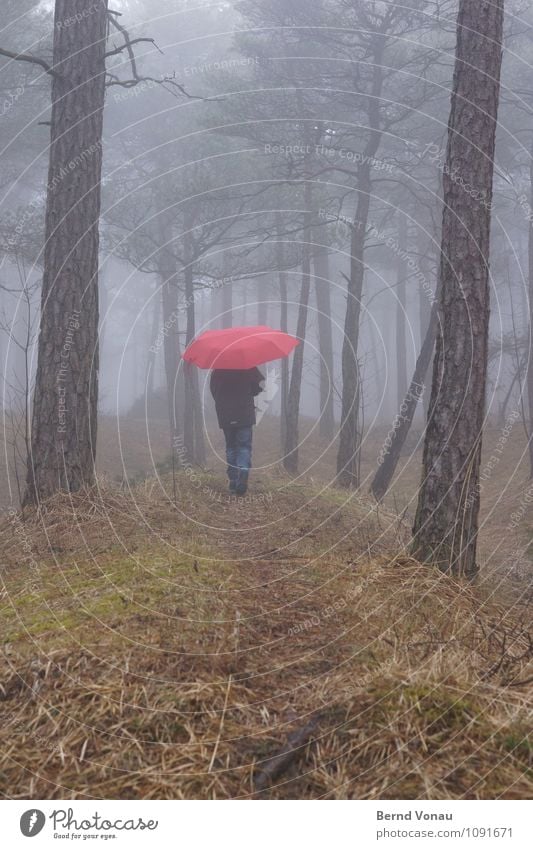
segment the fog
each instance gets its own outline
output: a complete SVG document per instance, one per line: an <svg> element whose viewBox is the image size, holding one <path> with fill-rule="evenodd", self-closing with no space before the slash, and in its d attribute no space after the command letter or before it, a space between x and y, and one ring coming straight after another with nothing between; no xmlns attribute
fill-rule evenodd
<svg viewBox="0 0 533 849"><path fill-rule="evenodd" d="M349 281L362 269L357 353L361 431L388 427L403 402L428 325L439 263L441 206L449 90L452 73L456 3L414 3L387 13L387 4L322 2L305 10L302 3L252 0L237 4L140 0L113 4L134 45L132 53L120 48L121 30L110 33L103 144L102 205L100 223L100 338L99 411L106 415L168 416L167 395L182 393L179 361L194 319L195 333L222 326L264 323L296 333L306 260L310 269L300 416L317 421L328 397L337 428L341 417L342 357ZM18 418L31 393L35 373L50 112L47 74L5 58L3 71L1 244L3 408ZM528 265L530 108L527 28L530 11L518 2L508 11L506 29L508 52L504 68L493 207L491 271L491 328L487 414L491 422L502 422L509 410L521 410L528 343L527 271ZM8 2L4 35L20 51L50 53L53 26L51 4ZM269 366L269 417L280 417L282 377L280 363ZM413 424L421 430L432 377L429 367ZM205 373L199 375L199 391L208 412L211 408ZM164 350L170 336L177 374L170 374ZM342 17L344 27L321 31ZM94 154L82 150L79 167ZM188 270L194 296L186 295ZM369 210L360 210L366 193Z"/></svg>

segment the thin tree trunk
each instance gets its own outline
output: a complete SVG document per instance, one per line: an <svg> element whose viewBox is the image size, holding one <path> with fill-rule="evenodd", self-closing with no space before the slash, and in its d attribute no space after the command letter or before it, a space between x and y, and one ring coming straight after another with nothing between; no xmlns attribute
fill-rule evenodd
<svg viewBox="0 0 533 849"><path fill-rule="evenodd" d="M183 414L180 408L178 384L179 378L179 348L178 325L178 306L177 271L175 263L164 247L163 251L164 259L160 272L161 284L163 331L163 350L168 413L171 438L175 437L181 432L183 425Z"/></svg>
<svg viewBox="0 0 533 849"><path fill-rule="evenodd" d="M489 313L489 270L488 265L495 138L499 93L504 0L461 0L458 17L456 57L443 188L444 203L438 301L439 317L429 415L424 446L423 471L413 532L412 554L422 561L436 564L443 570L470 577L477 573L476 551L480 494L479 478L482 435L485 407ZM474 188L467 193L466 185Z"/></svg>
<svg viewBox="0 0 533 849"><path fill-rule="evenodd" d="M533 217L529 222L528 235L528 280L529 326L528 341L529 355L528 359L526 380L528 401L529 433L528 447L529 457L529 476L533 479ZM530 154L530 211L533 210L533 145L532 143Z"/></svg>
<svg viewBox="0 0 533 849"><path fill-rule="evenodd" d="M225 326L223 317L221 315L221 293L219 288L213 288L210 295L210 315L209 328L210 330L221 329Z"/></svg>
<svg viewBox="0 0 533 849"><path fill-rule="evenodd" d="M350 273L348 285L342 354L342 383L341 420L337 458L337 471L336 482L344 488L355 488L359 486L360 450L361 437L359 423L360 390L358 356L362 291L364 280L364 261L366 234L369 214L371 188L370 163L377 153L382 136L380 128L380 102L383 80L382 61L384 42L379 38L373 56L373 76L371 96L368 101L368 122L370 134L358 172L358 198L351 235L350 258Z"/></svg>
<svg viewBox="0 0 533 849"><path fill-rule="evenodd" d="M419 290L419 314L421 347L427 334L431 319L432 311L430 294L428 288L428 283L430 275L429 268L429 261L426 255L421 251L420 269L423 276L423 282L420 283ZM427 420L429 409L429 401L430 391L425 387L422 398L424 421ZM428 371L432 361L434 349L433 345ZM426 286L423 285L425 280Z"/></svg>
<svg viewBox="0 0 533 849"><path fill-rule="evenodd" d="M420 256L419 266L423 279L420 283L419 288L419 321L420 345L425 339L431 316L431 300L429 290L429 280L430 276L429 267L429 259L425 252L426 246L421 239L419 244Z"/></svg>
<svg viewBox="0 0 533 849"><path fill-rule="evenodd" d="M189 462L202 466L205 462L205 445L203 429L203 421L201 400L199 391L198 372L197 367L185 361L184 366L185 398L184 421L184 445ZM193 266L189 262L185 268L185 295L187 322L186 327L186 345L191 343L196 333L196 327Z"/></svg>
<svg viewBox="0 0 533 849"><path fill-rule="evenodd" d="M256 283L257 316L257 325L266 325L268 322L268 305L266 293L267 285L267 280L266 275L258 275Z"/></svg>
<svg viewBox="0 0 533 849"><path fill-rule="evenodd" d="M386 493L394 474L413 419L419 401L423 394L424 382L434 352L437 324L437 305L435 301L431 313L430 322L415 367L413 375L408 391L399 406L399 410L385 444L382 454L379 459L379 465L371 485L371 491L376 499L380 501Z"/></svg>
<svg viewBox="0 0 533 849"><path fill-rule="evenodd" d="M232 283L225 283L223 290L223 320L222 324L223 328L232 328L232 311L233 307L232 298Z"/></svg>
<svg viewBox="0 0 533 849"><path fill-rule="evenodd" d="M229 275L229 265L225 256L223 264L224 276L222 283L222 310L223 314L222 323L222 328L228 328L232 327L233 295L232 281Z"/></svg>
<svg viewBox="0 0 533 849"><path fill-rule="evenodd" d="M407 390L407 367L406 356L407 352L406 325L406 313L407 291L406 283L407 273L407 263L401 258L398 263L396 295L397 293L396 310L396 356L397 378L397 405L400 409ZM398 234L398 241L400 258L406 256L407 248L407 221L404 215L400 214Z"/></svg>
<svg viewBox="0 0 533 849"><path fill-rule="evenodd" d="M516 366L516 370L512 377L507 390L501 403L498 415L498 425L504 428L507 417L507 409L516 383L518 382L519 386L519 389L521 389L523 371L526 364L524 359L518 359Z"/></svg>
<svg viewBox="0 0 533 849"><path fill-rule="evenodd" d="M505 258L507 285L509 290L510 310L514 344L514 355L516 370L510 382L499 411L499 425L504 427L507 415L507 408L511 398L515 383L518 382L519 394L518 402L521 409L521 416L526 438L529 447L530 432L529 429L529 417L525 410L525 406L527 402L525 387L523 378L529 357L529 351L526 349L525 353L521 356L515 317L515 311L512 282L512 275L510 259L510 255L507 251Z"/></svg>
<svg viewBox="0 0 533 849"><path fill-rule="evenodd" d="M334 384L334 370L331 313L331 301L329 275L329 252L327 246L315 245L313 260L315 291L318 319L318 329L320 360L320 417L319 432L321 437L330 441L334 438L335 423L334 418L333 388Z"/></svg>
<svg viewBox="0 0 533 849"><path fill-rule="evenodd" d="M310 222L312 206L312 186L308 180L304 187L304 206L305 223L303 235L303 245L302 274L296 335L300 342L294 351L292 368L287 398L287 404L284 455L283 462L285 469L292 474L298 473L299 416L306 330L307 324L310 286L311 234Z"/></svg>
<svg viewBox="0 0 533 849"><path fill-rule="evenodd" d="M280 213L276 211L276 230L277 234L276 247L276 258L278 269L278 278L280 305L280 330L288 332L287 276L284 266L284 245L282 241L282 225ZM286 443L286 428L287 406L289 379L289 359L284 357L281 361L281 391L280 414L280 439L283 451Z"/></svg>
<svg viewBox="0 0 533 849"><path fill-rule="evenodd" d="M184 420L183 376L180 367L178 288L178 274L177 263L172 247L173 232L171 221L167 218L159 217L157 224L158 228L157 236L160 247L158 258L158 268L161 285L161 296L163 353L168 415L171 441L183 432Z"/></svg>
<svg viewBox="0 0 533 849"><path fill-rule="evenodd" d="M105 348L106 336L106 327L105 320L107 316L108 303L107 274L102 273L103 269L101 269L99 274L98 289L99 315L98 342L100 358L103 358L103 352Z"/></svg>
<svg viewBox="0 0 533 849"><path fill-rule="evenodd" d="M160 321L160 300L155 296L152 301L152 319L151 323L145 377L145 388L147 399L151 399L154 393L155 377L156 355L157 351L156 344Z"/></svg>
<svg viewBox="0 0 533 849"><path fill-rule="evenodd" d="M98 274L99 224L101 193L102 140L107 22L107 0L95 5L90 14L86 15L86 0L56 0L54 28L51 130L51 140L45 225L44 269L42 285L41 315L31 437L31 451L28 459L25 503L36 503L60 490L75 491L93 483L96 440L99 352L98 347ZM78 21L74 27L66 25L67 19Z"/></svg>
<svg viewBox="0 0 533 849"><path fill-rule="evenodd" d="M359 468L360 430L359 424L360 386L358 351L360 328L361 303L364 278L364 253L370 201L370 179L369 168L363 167L360 174L359 187L359 196L354 224L352 228L351 237L350 277L347 289L347 297L342 354L342 386L341 421L337 459L337 483L346 488L356 488L359 484Z"/></svg>
<svg viewBox="0 0 533 849"><path fill-rule="evenodd" d="M138 398L141 393L139 393L139 345L139 325L137 324L130 336L130 344L132 351L131 375L132 398L131 403L133 404Z"/></svg>

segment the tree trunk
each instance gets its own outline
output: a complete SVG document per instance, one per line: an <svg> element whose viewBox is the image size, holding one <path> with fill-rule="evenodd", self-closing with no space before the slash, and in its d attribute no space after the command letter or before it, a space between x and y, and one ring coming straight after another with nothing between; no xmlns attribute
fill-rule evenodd
<svg viewBox="0 0 533 849"><path fill-rule="evenodd" d="M266 325L268 322L268 306L266 290L267 290L267 279L266 275L258 275L256 282L257 317L257 325Z"/></svg>
<svg viewBox="0 0 533 849"><path fill-rule="evenodd" d="M342 353L342 385L341 420L337 458L337 484L346 488L356 488L359 484L359 456L361 436L359 426L360 387L358 359L358 348L360 328L361 303L364 279L364 255L370 205L371 181L371 161L376 155L382 136L380 128L380 103L383 81L382 63L384 44L383 40L378 39L373 55L373 75L371 96L368 101L368 123L370 134L358 172L357 192L358 198L351 235L350 255L350 275L347 290L347 298Z"/></svg>
<svg viewBox="0 0 533 849"><path fill-rule="evenodd" d="M406 328L406 309L407 293L406 288L407 264L404 260L407 250L407 222L404 215L400 214L398 234L398 241L400 257L398 264L396 292L397 296L396 307L396 356L397 378L397 407L401 408L407 389L407 366L406 357L407 351Z"/></svg>
<svg viewBox="0 0 533 849"><path fill-rule="evenodd" d="M229 275L229 265L224 261L224 278L222 282L222 311L223 315L222 320L222 325L223 329L232 327L233 294L232 283L231 277Z"/></svg>
<svg viewBox="0 0 533 849"><path fill-rule="evenodd" d="M163 350L168 413L171 438L175 437L183 430L183 415L179 401L179 373L180 353L179 349L178 302L177 273L176 264L168 254L167 250L163 247L164 259L160 272L161 284L163 331ZM170 242L164 242L166 246Z"/></svg>
<svg viewBox="0 0 533 849"><path fill-rule="evenodd" d="M528 401L529 435L528 441L529 463L529 472L530 478L533 478L533 217L529 222L528 235L528 281L529 323L528 344L529 354L527 366L527 373L526 380ZM530 154L530 213L533 209L533 143Z"/></svg>
<svg viewBox="0 0 533 849"><path fill-rule="evenodd" d="M429 271L430 260L427 254L428 246L424 239L421 238L418 244L420 256L419 267L423 278L420 282L419 287L419 320L420 346L424 341L430 321L432 309L431 305L432 303L429 290L430 269Z"/></svg>
<svg viewBox="0 0 533 849"><path fill-rule="evenodd" d="M331 317L331 301L329 275L329 252L326 246L316 245L313 260L315 291L318 319L318 329L320 360L320 417L319 432L321 437L330 441L334 438L335 425L334 418L334 400L333 396L334 374L333 349Z"/></svg>
<svg viewBox="0 0 533 849"><path fill-rule="evenodd" d="M293 475L298 472L299 416L306 330L310 289L310 273L311 231L310 222L312 206L312 186L308 180L304 187L304 194L305 222L303 236L302 274L296 337L301 341L294 351L292 369L287 398L285 435L284 454L283 463L286 470Z"/></svg>
<svg viewBox="0 0 533 849"><path fill-rule="evenodd" d="M173 228L169 217L159 216L157 220L157 240L160 247L157 258L158 272L160 280L162 320L162 343L168 415L171 441L183 432L184 418L183 378L180 363L178 285L178 274L177 261L173 252Z"/></svg>
<svg viewBox="0 0 533 849"><path fill-rule="evenodd" d="M223 310L222 300L223 296L219 288L213 288L210 294L210 310L209 329L212 330L222 329L224 325L223 317L221 315L221 310Z"/></svg>
<svg viewBox="0 0 533 849"><path fill-rule="evenodd" d="M518 383L520 391L522 388L522 379L524 368L526 365L525 358L518 358L516 365L516 370L511 379L508 387L500 406L498 414L498 425L503 428L505 425L507 418L507 409L516 383ZM527 426L527 422L524 422L525 416L523 416L523 421ZM528 438L529 440L529 432L527 429Z"/></svg>
<svg viewBox="0 0 533 849"><path fill-rule="evenodd" d="M153 397L155 384L156 353L157 353L156 345L160 321L160 303L158 297L153 297L151 306L152 310L152 318L150 330L145 377L145 391L148 401Z"/></svg>
<svg viewBox="0 0 533 849"><path fill-rule="evenodd" d="M197 367L185 361L184 366L185 399L184 418L184 445L188 461L194 464L201 465L205 464L205 447L201 398L200 398ZM186 345L190 344L194 338L196 331L193 265L188 262L185 268L185 298L187 319L186 330Z"/></svg>
<svg viewBox="0 0 533 849"><path fill-rule="evenodd" d="M496 121L498 108L503 16L503 0L461 0L458 17L456 58L443 185L444 204L438 293L439 317L428 423L425 436L422 479L413 531L412 554L422 561L436 564L443 570L470 577L477 572L476 553L480 491L479 475L485 402L489 316L488 265Z"/></svg>
<svg viewBox="0 0 533 849"><path fill-rule="evenodd" d="M108 266L106 266L106 271L105 275L102 268L99 273L98 288L99 322L98 333L98 344L100 357L103 358L103 351L105 350L106 336L106 322L108 307L108 277L109 275Z"/></svg>
<svg viewBox="0 0 533 849"><path fill-rule="evenodd" d="M37 367L25 503L36 503L60 490L74 491L94 483L99 355L98 348L98 264L101 168L107 22L107 0L93 8L91 14L86 15L86 0L56 0L54 28L51 133L51 142L46 207L44 265ZM67 19L78 20L75 26L67 26Z"/></svg>
<svg viewBox="0 0 533 849"><path fill-rule="evenodd" d="M437 325L437 306L435 302L431 312L430 322L415 367L410 386L404 398L399 406L399 410L380 456L378 469L371 484L371 491L376 499L380 501L386 493L396 469L400 456L413 420L417 405L423 393L424 387L424 381L429 368L434 349Z"/></svg>
<svg viewBox="0 0 533 849"><path fill-rule="evenodd" d="M360 172L359 187L359 196L354 223L351 234L350 276L347 291L347 297L342 354L342 387L341 420L337 458L337 483L346 488L356 488L359 484L359 463L360 433L359 423L360 385L358 357L361 305L364 277L364 254L370 202L370 170L364 165Z"/></svg>
<svg viewBox="0 0 533 849"><path fill-rule="evenodd" d="M276 246L276 258L278 269L278 277L280 308L280 329L285 332L288 332L287 276L284 265L285 260L284 255L284 245L282 239L283 233L280 213L276 211L276 231L277 235ZM286 357L281 360L281 389L280 412L280 439L283 451L285 447L286 441L287 401L288 396L289 376L289 359Z"/></svg>
<svg viewBox="0 0 533 849"><path fill-rule="evenodd" d="M419 315L421 348L425 338L426 338L432 315L432 310L430 294L428 287L430 275L429 266L429 260L422 247L421 251L420 270L423 276L423 280L420 284L419 289ZM422 398L424 421L427 420L429 409L429 397L430 393L427 387L425 387ZM434 344L428 366L428 372L433 356Z"/></svg>

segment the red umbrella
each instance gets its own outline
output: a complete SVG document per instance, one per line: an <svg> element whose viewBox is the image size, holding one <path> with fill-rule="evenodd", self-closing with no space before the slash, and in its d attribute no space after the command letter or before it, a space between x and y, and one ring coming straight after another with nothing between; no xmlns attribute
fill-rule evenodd
<svg viewBox="0 0 533 849"><path fill-rule="evenodd" d="M224 369L247 369L270 361L288 356L299 343L298 339L284 332L265 326L244 326L204 332L188 346L183 355L183 359L205 369L219 368Z"/></svg>

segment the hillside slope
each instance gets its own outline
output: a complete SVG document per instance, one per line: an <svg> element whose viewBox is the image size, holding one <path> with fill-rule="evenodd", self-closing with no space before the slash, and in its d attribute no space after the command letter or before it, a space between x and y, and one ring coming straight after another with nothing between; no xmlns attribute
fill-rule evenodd
<svg viewBox="0 0 533 849"><path fill-rule="evenodd" d="M127 493L106 488L97 493L54 499L41 515L11 516L1 525L3 654L1 671L0 778L4 795L13 798L234 798L256 794L266 798L532 798L533 778L530 731L533 690L531 608L517 602L504 607L481 590L457 582L402 555L405 531L398 519L360 498L289 482L282 477L256 475L251 497L237 503L227 497L222 479L182 472L177 477L177 509L164 491L172 492L171 480L150 481Z"/></svg>

